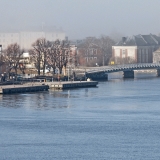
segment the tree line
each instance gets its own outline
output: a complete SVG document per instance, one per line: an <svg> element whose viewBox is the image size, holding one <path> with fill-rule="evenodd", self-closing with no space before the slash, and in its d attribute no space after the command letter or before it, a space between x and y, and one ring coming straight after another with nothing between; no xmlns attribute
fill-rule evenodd
<svg viewBox="0 0 160 160"><path fill-rule="evenodd" d="M78 49L82 48L86 51L91 47L91 43L97 45L101 52L101 54L95 56L97 56L96 62L94 59L86 63L86 62L85 59L85 55L76 53L72 53L72 51L70 47L70 42L67 40L61 40L63 41L57 40L52 42L47 40L44 38L37 39L32 45L32 48L28 51L29 53L30 58L29 62L30 64L34 64L35 69L37 70L37 74L40 75L41 71L44 76L46 67L50 69L50 71L51 69L53 74L57 73L57 69L59 74L62 74L62 71L64 71L64 76L66 69L67 65L72 64L76 65L82 63L80 62L85 60L82 64L85 64L87 66L94 66L95 64L102 65L107 65L111 59L112 55L112 45L116 44L115 43L110 37L106 36L102 36L99 38L88 38L78 45L77 43L77 47ZM2 51L0 62L0 66L4 65L5 63L7 75L11 75L9 74L14 71L14 72L17 76L18 71L21 71L22 74L25 74L27 68L26 67L26 63L23 59L23 54L25 50L20 48L20 46L16 43L12 44L10 44L7 48L7 49Z"/></svg>
<svg viewBox="0 0 160 160"><path fill-rule="evenodd" d="M46 39L42 38L41 39L37 39L34 43L33 42L32 49L29 50L30 59L30 63L32 63L34 64L36 69L37 69L37 74L40 75L40 71L42 70L44 76L46 67L52 69L54 74L57 68L58 68L60 75L62 72L63 67L65 71L66 68L69 61L70 62L74 59L76 55L72 55L69 42L69 41L62 40L64 41L57 40L53 42L47 41ZM14 70L14 71L17 76L17 72L18 68L24 75L26 69L25 62L22 63L23 52L24 53L25 52L23 48L22 50L19 45L16 43L14 44L10 44L7 48L6 50L2 51L0 63L1 66L5 64L6 66L6 70L9 76L12 70Z"/></svg>

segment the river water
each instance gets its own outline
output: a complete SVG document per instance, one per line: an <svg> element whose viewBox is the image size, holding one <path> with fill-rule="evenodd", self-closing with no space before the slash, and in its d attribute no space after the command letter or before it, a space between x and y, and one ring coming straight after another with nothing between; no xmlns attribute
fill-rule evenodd
<svg viewBox="0 0 160 160"><path fill-rule="evenodd" d="M93 88L84 88L61 91L57 91L51 90L46 92L6 95L0 95L0 160L49 160L53 159L58 160L79 160L83 159L100 160L154 160L160 159L160 78L148 74L143 76L139 75L134 79L123 80L122 78L118 79L121 75L110 75L109 81L105 82L99 82L98 86Z"/></svg>

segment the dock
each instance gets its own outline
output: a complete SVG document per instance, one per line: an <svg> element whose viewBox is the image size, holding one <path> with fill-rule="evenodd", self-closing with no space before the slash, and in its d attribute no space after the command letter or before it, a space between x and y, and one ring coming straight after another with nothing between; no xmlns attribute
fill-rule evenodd
<svg viewBox="0 0 160 160"><path fill-rule="evenodd" d="M48 89L54 89L59 90L75 88L90 87L96 87L98 83L97 81L61 81L57 82L37 82L21 84L8 85L4 85L0 86L0 94L7 94L18 93L33 92L44 91L48 91Z"/></svg>
<svg viewBox="0 0 160 160"><path fill-rule="evenodd" d="M44 84L49 86L50 89L63 89L61 90L66 89L76 88L89 87L95 87L99 84L98 83L97 81L61 81L57 82L45 82Z"/></svg>
<svg viewBox="0 0 160 160"><path fill-rule="evenodd" d="M5 94L20 93L31 92L46 91L50 88L49 87L48 85L36 84L25 84L21 85L6 85L0 86L0 94Z"/></svg>

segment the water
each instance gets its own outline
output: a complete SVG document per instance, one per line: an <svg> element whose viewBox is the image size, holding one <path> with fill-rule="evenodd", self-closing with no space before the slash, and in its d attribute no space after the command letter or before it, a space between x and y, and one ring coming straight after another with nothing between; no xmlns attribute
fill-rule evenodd
<svg viewBox="0 0 160 160"><path fill-rule="evenodd" d="M53 159L58 160L68 160L72 159L77 160L85 159L98 160L96 159L105 160L139 160L146 159L144 160L160 159L160 152L159 154L160 143L160 78L151 77L146 79L144 76L131 80L111 79L107 82L100 82L97 88L85 88L60 91L54 91L34 93L6 95L0 95L0 160L49 160ZM110 75L111 78L115 78L115 75Z"/></svg>

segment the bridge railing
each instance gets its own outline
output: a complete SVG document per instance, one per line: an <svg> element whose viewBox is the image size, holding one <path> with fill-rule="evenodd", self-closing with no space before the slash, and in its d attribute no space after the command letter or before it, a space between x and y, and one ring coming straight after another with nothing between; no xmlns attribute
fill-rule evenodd
<svg viewBox="0 0 160 160"><path fill-rule="evenodd" d="M103 67L99 67L92 69L88 70L87 73L103 72L109 72L107 73L111 72L115 72L129 70L133 70L148 69L160 69L160 63L137 63L135 64L129 64L117 65L113 65L104 67L103 65Z"/></svg>

